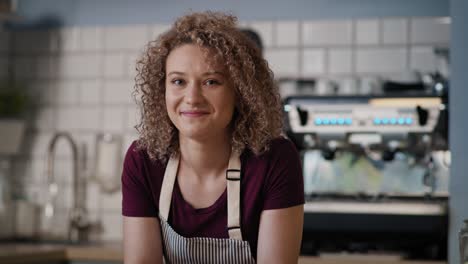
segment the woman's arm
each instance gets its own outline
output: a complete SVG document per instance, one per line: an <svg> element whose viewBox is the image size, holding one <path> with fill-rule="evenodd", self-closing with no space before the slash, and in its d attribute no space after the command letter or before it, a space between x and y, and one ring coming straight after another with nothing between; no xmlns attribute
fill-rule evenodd
<svg viewBox="0 0 468 264"><path fill-rule="evenodd" d="M124 261L125 264L158 264L163 263L160 225L157 218L153 217L124 217L123 221Z"/></svg>
<svg viewBox="0 0 468 264"><path fill-rule="evenodd" d="M257 264L267 263L271 264L280 263L298 263L298 259L300 251L302 236L304 212L303 205L299 205L287 208L268 210L264 210L261 215L258 240L257 253Z"/></svg>

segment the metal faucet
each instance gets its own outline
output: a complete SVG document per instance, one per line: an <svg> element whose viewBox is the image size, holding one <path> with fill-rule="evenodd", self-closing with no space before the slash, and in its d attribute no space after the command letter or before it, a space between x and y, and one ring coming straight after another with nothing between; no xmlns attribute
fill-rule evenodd
<svg viewBox="0 0 468 264"><path fill-rule="evenodd" d="M73 242L84 241L88 240L88 236L91 225L89 221L87 211L85 207L84 186L79 176L79 167L78 148L76 143L68 132L56 132L48 145L47 160L47 179L49 195L54 197L58 191L58 186L54 177L54 167L55 147L58 140L62 137L68 141L71 147L73 162L73 206L70 215L70 221L68 229L68 241ZM49 200L50 201L46 204L45 211L46 217L52 217L54 213L54 202Z"/></svg>

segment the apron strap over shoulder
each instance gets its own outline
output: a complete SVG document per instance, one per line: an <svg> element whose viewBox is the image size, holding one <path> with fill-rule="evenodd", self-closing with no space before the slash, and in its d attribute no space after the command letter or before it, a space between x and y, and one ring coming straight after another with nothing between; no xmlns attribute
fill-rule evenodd
<svg viewBox="0 0 468 264"><path fill-rule="evenodd" d="M240 196L241 174L241 164L238 153L233 152L230 158L228 168L226 172L227 186L227 192L228 196L227 199L228 211L227 215L228 217L228 221L227 225L229 236L232 239L242 240L241 228L240 217Z"/></svg>
<svg viewBox="0 0 468 264"><path fill-rule="evenodd" d="M168 162L165 172L162 185L159 202L160 215L165 219L163 220L168 221L169 212L171 203L173 189L176 178L178 168L179 164L179 156L171 156Z"/></svg>

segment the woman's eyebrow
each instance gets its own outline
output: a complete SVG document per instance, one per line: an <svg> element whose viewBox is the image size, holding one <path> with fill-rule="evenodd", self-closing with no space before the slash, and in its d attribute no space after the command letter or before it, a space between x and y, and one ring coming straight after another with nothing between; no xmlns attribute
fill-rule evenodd
<svg viewBox="0 0 468 264"><path fill-rule="evenodd" d="M224 76L224 73L219 71L210 71L203 73L202 76L213 75L217 75ZM169 73L168 72L167 76L174 75L185 75L185 73L183 72L177 71L173 71Z"/></svg>
<svg viewBox="0 0 468 264"><path fill-rule="evenodd" d="M224 76L224 73L219 71L208 71L210 72L206 72L202 75L219 75Z"/></svg>
<svg viewBox="0 0 468 264"><path fill-rule="evenodd" d="M184 73L183 72L174 71L170 72L167 76L174 75L172 74L179 75L184 75Z"/></svg>

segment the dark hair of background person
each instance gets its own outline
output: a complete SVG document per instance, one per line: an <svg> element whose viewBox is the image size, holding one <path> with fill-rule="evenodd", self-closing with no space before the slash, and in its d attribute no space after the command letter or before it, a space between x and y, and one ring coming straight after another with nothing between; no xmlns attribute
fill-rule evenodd
<svg viewBox="0 0 468 264"><path fill-rule="evenodd" d="M260 50L263 51L263 45L262 40L259 34L255 31L251 29L247 28L242 28L241 31L242 32L257 45Z"/></svg>

